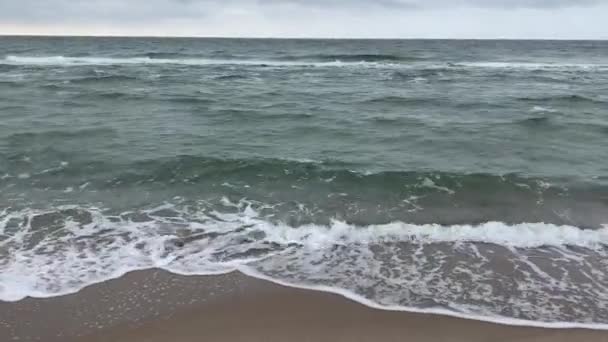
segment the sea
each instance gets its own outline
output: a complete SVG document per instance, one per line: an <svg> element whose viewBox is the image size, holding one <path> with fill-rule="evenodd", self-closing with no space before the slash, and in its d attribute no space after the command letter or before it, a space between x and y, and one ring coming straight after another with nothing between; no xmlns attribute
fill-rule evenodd
<svg viewBox="0 0 608 342"><path fill-rule="evenodd" d="M515 325L608 329L608 41L215 39L173 38L0 37L0 301L66 295L136 270L161 269L182 275L212 275L236 271L285 285L337 293L378 309L434 313Z"/></svg>

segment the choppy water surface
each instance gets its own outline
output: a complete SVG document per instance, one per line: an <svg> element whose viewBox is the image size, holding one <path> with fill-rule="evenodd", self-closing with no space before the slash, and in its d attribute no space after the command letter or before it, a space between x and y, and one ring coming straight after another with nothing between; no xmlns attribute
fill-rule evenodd
<svg viewBox="0 0 608 342"><path fill-rule="evenodd" d="M133 270L158 267L182 274L214 274L235 270L287 284L337 292L373 306L394 309L436 312L515 324L608 327L608 53L607 42L253 40L2 37L0 41L0 300L61 295Z"/></svg>

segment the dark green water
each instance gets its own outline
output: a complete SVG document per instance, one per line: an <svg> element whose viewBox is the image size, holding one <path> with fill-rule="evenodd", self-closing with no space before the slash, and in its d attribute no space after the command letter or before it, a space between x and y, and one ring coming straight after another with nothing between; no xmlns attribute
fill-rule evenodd
<svg viewBox="0 0 608 342"><path fill-rule="evenodd" d="M340 292L371 305L438 312L508 322L522 319L525 324L602 326L608 323L608 142L608 42L500 41L417 41L267 40L1 37L0 48L0 299L17 300L26 296L46 297L76 291L85 285L118 276L130 270L157 267L184 274L205 274L237 270L282 282Z"/></svg>

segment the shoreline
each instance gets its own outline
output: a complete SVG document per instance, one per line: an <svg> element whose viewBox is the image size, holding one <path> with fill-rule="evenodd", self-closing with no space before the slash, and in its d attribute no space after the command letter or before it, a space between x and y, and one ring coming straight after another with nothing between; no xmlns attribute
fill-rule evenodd
<svg viewBox="0 0 608 342"><path fill-rule="evenodd" d="M512 326L441 315L374 309L334 293L288 287L235 272L217 276L180 276L161 270L134 271L120 278L90 286L72 295L39 299L29 298L16 302L0 302L0 341L41 341L48 342L71 341L75 342L114 341L162 341L191 342L203 340L222 341L396 341L406 336L416 341L485 341L498 338L502 341L570 341L576 338L586 341L608 341L608 331L584 329L558 329Z"/></svg>
<svg viewBox="0 0 608 342"><path fill-rule="evenodd" d="M430 308L424 308L396 306L384 306L376 303L366 298L343 289L321 285L313 286L300 285L282 281L254 272L239 270L238 272L258 280L262 280L280 286L301 290L325 293L339 296L345 299L367 307L371 309L392 312L397 312L415 314L441 316L458 319L468 320L505 326L529 328L556 329L581 329L603 331L608 331L608 324L594 323L558 322L553 322L537 321L506 317L498 316L477 316L473 314L463 314L448 310L434 307Z"/></svg>

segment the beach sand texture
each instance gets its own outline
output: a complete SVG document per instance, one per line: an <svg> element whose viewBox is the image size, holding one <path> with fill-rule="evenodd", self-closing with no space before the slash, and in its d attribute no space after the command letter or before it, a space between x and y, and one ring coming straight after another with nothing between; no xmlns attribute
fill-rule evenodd
<svg viewBox="0 0 608 342"><path fill-rule="evenodd" d="M373 309L334 294L285 287L235 273L229 275L184 277L156 270L131 273L121 278L92 286L72 295L43 299L27 299L15 303L0 303L0 341L39 341L50 342L71 341L78 342L139 341L143 342L250 341L421 341L427 342L530 341L608 341L608 331L576 329L548 329L508 326L436 315L386 311Z"/></svg>

